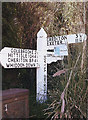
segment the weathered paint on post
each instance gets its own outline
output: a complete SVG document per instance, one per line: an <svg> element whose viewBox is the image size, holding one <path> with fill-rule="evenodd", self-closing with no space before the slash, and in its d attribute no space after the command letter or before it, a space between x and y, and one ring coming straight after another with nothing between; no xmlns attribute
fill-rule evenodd
<svg viewBox="0 0 88 120"><path fill-rule="evenodd" d="M37 90L36 93L37 91L37 96L36 97L37 101L39 101L41 103L46 101L47 99L47 35L43 28L41 28L37 35L37 44L38 58L40 66L40 68L37 68Z"/></svg>

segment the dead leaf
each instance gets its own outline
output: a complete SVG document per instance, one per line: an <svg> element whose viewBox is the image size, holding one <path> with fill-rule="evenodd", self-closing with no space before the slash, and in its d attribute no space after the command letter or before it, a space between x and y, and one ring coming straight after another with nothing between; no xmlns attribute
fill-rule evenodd
<svg viewBox="0 0 88 120"><path fill-rule="evenodd" d="M64 73L66 73L68 69L62 69L64 70L60 70L53 75L53 77L59 76Z"/></svg>

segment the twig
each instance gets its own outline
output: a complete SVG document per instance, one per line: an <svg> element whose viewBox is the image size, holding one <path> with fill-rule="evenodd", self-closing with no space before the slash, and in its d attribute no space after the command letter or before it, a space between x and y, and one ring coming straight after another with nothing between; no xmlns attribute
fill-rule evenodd
<svg viewBox="0 0 88 120"><path fill-rule="evenodd" d="M35 115L31 115L33 116L29 116L29 118L32 118L37 116Z"/></svg>
<svg viewBox="0 0 88 120"><path fill-rule="evenodd" d="M76 67L77 64L81 55L81 52L80 52L75 64L73 68L70 73L69 79L65 88L64 91L68 88L71 78L73 72Z"/></svg>
<svg viewBox="0 0 88 120"><path fill-rule="evenodd" d="M81 66L81 70L83 73L83 68L85 56L85 52L86 44L86 40L84 41L83 50L82 57Z"/></svg>
<svg viewBox="0 0 88 120"><path fill-rule="evenodd" d="M55 99L53 102L48 108L52 106L56 101Z"/></svg>
<svg viewBox="0 0 88 120"><path fill-rule="evenodd" d="M56 112L51 112L45 120L47 120L51 115L55 113Z"/></svg>
<svg viewBox="0 0 88 120"><path fill-rule="evenodd" d="M49 108L42 110L45 112L49 110L54 108L54 106L52 107L47 107Z"/></svg>
<svg viewBox="0 0 88 120"><path fill-rule="evenodd" d="M53 67L55 67L58 72L60 70L55 66Z"/></svg>
<svg viewBox="0 0 88 120"><path fill-rule="evenodd" d="M72 75L73 72L76 67L77 64L81 55L81 52L80 52L75 64L73 68L70 73L68 81L65 88L64 89L61 95L62 104L61 108L61 112L60 117L61 119L64 112L65 106L65 101L64 98L66 89L67 90L70 83L70 82Z"/></svg>
<svg viewBox="0 0 88 120"><path fill-rule="evenodd" d="M86 119L86 114L82 112L82 110L76 105L75 104L75 108L77 108Z"/></svg>
<svg viewBox="0 0 88 120"><path fill-rule="evenodd" d="M49 114L49 115L54 112L48 112L43 115L45 115Z"/></svg>
<svg viewBox="0 0 88 120"><path fill-rule="evenodd" d="M53 80L51 76L48 74L46 75L52 80Z"/></svg>

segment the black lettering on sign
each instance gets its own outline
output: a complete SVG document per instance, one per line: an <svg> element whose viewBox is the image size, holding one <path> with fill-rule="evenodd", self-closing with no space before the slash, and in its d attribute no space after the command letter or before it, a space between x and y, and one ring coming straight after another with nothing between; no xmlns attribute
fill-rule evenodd
<svg viewBox="0 0 88 120"><path fill-rule="evenodd" d="M31 65L30 63L31 67L34 67L35 63L31 63Z"/></svg>
<svg viewBox="0 0 88 120"><path fill-rule="evenodd" d="M64 39L67 39L67 36L64 36Z"/></svg>
<svg viewBox="0 0 88 120"><path fill-rule="evenodd" d="M54 41L57 41L57 37L55 35L54 37Z"/></svg>
<svg viewBox="0 0 88 120"><path fill-rule="evenodd" d="M45 93L46 93L45 89L44 92Z"/></svg>
<svg viewBox="0 0 88 120"><path fill-rule="evenodd" d="M15 68L21 68L25 66L23 63L16 63L12 64L12 63L7 64L6 62L6 66L9 68L12 68L10 67Z"/></svg>
<svg viewBox="0 0 88 120"><path fill-rule="evenodd" d="M18 57L18 53L16 53L16 57Z"/></svg>
<svg viewBox="0 0 88 120"><path fill-rule="evenodd" d="M54 41L52 41L52 45L54 45Z"/></svg>
<svg viewBox="0 0 88 120"><path fill-rule="evenodd" d="M52 41L52 37L51 38L50 36L49 41Z"/></svg>
<svg viewBox="0 0 88 120"><path fill-rule="evenodd" d="M8 62L10 62L10 58L8 58Z"/></svg>
<svg viewBox="0 0 88 120"><path fill-rule="evenodd" d="M30 63L26 63L26 67L30 67Z"/></svg>
<svg viewBox="0 0 88 120"><path fill-rule="evenodd" d="M16 58L8 58L8 62L20 62L20 59Z"/></svg>
<svg viewBox="0 0 88 120"><path fill-rule="evenodd" d="M22 48L21 50L21 63L22 61Z"/></svg>
<svg viewBox="0 0 88 120"><path fill-rule="evenodd" d="M61 36L61 40L64 40L64 36Z"/></svg>
<svg viewBox="0 0 88 120"><path fill-rule="evenodd" d="M50 44L51 45L52 45L51 41Z"/></svg>
<svg viewBox="0 0 88 120"><path fill-rule="evenodd" d="M33 55L33 51L32 49L32 53Z"/></svg>
<svg viewBox="0 0 88 120"><path fill-rule="evenodd" d="M32 61L33 63L33 58Z"/></svg>
<svg viewBox="0 0 88 120"><path fill-rule="evenodd" d="M47 46L49 46L49 38L47 38Z"/></svg>
<svg viewBox="0 0 88 120"><path fill-rule="evenodd" d="M20 59L21 55L20 53L16 53L16 57L19 57Z"/></svg>
<svg viewBox="0 0 88 120"><path fill-rule="evenodd" d="M44 56L44 63L46 63L46 56Z"/></svg>
<svg viewBox="0 0 88 120"><path fill-rule="evenodd" d="M34 66L35 68L35 64L34 62Z"/></svg>
<svg viewBox="0 0 88 120"><path fill-rule="evenodd" d="M44 84L44 93L46 90L46 84Z"/></svg>
<svg viewBox="0 0 88 120"><path fill-rule="evenodd" d="M28 62L28 59L23 59L23 62Z"/></svg>
<svg viewBox="0 0 88 120"><path fill-rule="evenodd" d="M46 75L44 75L44 82L46 82Z"/></svg>
<svg viewBox="0 0 88 120"><path fill-rule="evenodd" d="M13 64L8 64L6 63L7 68L13 67Z"/></svg>
<svg viewBox="0 0 88 120"><path fill-rule="evenodd" d="M79 41L82 42L82 35L80 35Z"/></svg>
<svg viewBox="0 0 88 120"><path fill-rule="evenodd" d="M76 38L78 38L78 34L76 34Z"/></svg>
<svg viewBox="0 0 88 120"><path fill-rule="evenodd" d="M12 53L8 53L8 57L13 57L13 54Z"/></svg>
<svg viewBox="0 0 88 120"><path fill-rule="evenodd" d="M44 67L44 72L46 72L46 67Z"/></svg>
<svg viewBox="0 0 88 120"><path fill-rule="evenodd" d="M57 45L61 44L59 43L61 42L57 41Z"/></svg>
<svg viewBox="0 0 88 120"><path fill-rule="evenodd" d="M60 44L62 44L62 40L60 40Z"/></svg>
<svg viewBox="0 0 88 120"><path fill-rule="evenodd" d="M55 41L55 46L57 42L58 41Z"/></svg>
<svg viewBox="0 0 88 120"><path fill-rule="evenodd" d="M60 41L60 36L58 36L58 40Z"/></svg>
<svg viewBox="0 0 88 120"><path fill-rule="evenodd" d="M44 72L46 72L46 56L44 56Z"/></svg>
<svg viewBox="0 0 88 120"><path fill-rule="evenodd" d="M29 54L32 52L28 49L27 53L28 51L28 55Z"/></svg>
<svg viewBox="0 0 88 120"><path fill-rule="evenodd" d="M13 53L13 48L11 48L11 53Z"/></svg>
<svg viewBox="0 0 88 120"><path fill-rule="evenodd" d="M27 58L27 54L25 54L25 58Z"/></svg>
<svg viewBox="0 0 88 120"><path fill-rule="evenodd" d="M32 60L35 62L36 62L36 59Z"/></svg>
<svg viewBox="0 0 88 120"><path fill-rule="evenodd" d="M29 62L31 62L31 59L29 59Z"/></svg>
<svg viewBox="0 0 88 120"><path fill-rule="evenodd" d="M21 58L27 58L27 54L21 54Z"/></svg>
<svg viewBox="0 0 88 120"><path fill-rule="evenodd" d="M49 42L47 40L47 46L49 46Z"/></svg>
<svg viewBox="0 0 88 120"><path fill-rule="evenodd" d="M76 34L75 44L76 43L78 43L78 34Z"/></svg>

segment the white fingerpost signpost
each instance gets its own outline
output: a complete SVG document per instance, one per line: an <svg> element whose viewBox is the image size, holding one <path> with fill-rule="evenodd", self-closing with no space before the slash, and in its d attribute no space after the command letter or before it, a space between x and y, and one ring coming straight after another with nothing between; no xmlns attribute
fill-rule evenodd
<svg viewBox="0 0 88 120"><path fill-rule="evenodd" d="M68 51L67 44L75 43L79 43L82 42L87 39L87 37L86 35L82 33L78 34L68 35L59 36L51 37L47 38L47 35L43 28L41 28L39 32L37 34L37 50L23 49L17 48L13 48L5 47L1 50L0 55L0 61L1 65L5 68L37 68L36 71L37 76L36 87L37 85L36 92L36 100L41 103L45 102L47 99L47 64L49 64L58 60L63 60L64 56L66 56L68 55ZM53 50L52 52L48 50Z"/></svg>
<svg viewBox="0 0 88 120"><path fill-rule="evenodd" d="M38 58L38 54L37 50L24 49L14 48L5 47L1 50L0 55L0 59L1 63L4 68L34 68L39 67Z"/></svg>
<svg viewBox="0 0 88 120"><path fill-rule="evenodd" d="M37 47L38 55L38 59L40 66L41 67L37 68L37 96L36 97L37 101L40 101L41 103L46 101L47 99L47 35L43 28L41 28L39 32L37 34Z"/></svg>
<svg viewBox="0 0 88 120"><path fill-rule="evenodd" d="M61 44L65 44L78 43L82 42L87 39L87 38L86 34L80 33L77 34L65 35L60 36L48 37L47 42L47 50L50 49L54 49L54 47L56 47L60 45Z"/></svg>

